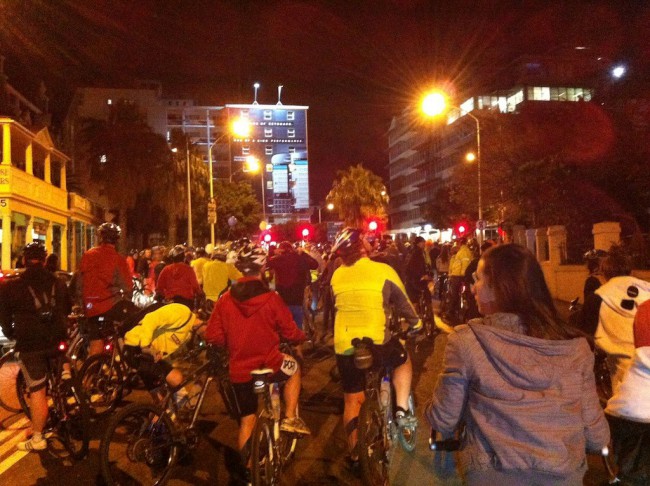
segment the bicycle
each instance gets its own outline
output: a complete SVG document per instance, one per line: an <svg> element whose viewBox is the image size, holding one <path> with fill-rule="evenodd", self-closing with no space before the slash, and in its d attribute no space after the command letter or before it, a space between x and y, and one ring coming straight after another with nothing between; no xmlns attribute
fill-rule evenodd
<svg viewBox="0 0 650 486"><path fill-rule="evenodd" d="M297 442L300 437L299 434L287 432L280 429L281 417L280 390L280 384L268 381L274 373L272 369L258 369L251 372L254 382L254 392L263 397L263 406L257 418L251 438L252 485L279 485L282 470L294 455ZM291 354L290 346L283 344L280 349L286 354Z"/></svg>
<svg viewBox="0 0 650 486"><path fill-rule="evenodd" d="M435 320L430 290L428 289L421 289L418 301L418 313L423 325L425 336L430 339L434 338L437 334L438 330L435 324Z"/></svg>
<svg viewBox="0 0 650 486"><path fill-rule="evenodd" d="M2 356L0 358L0 406L10 413L19 413L22 409L16 391L16 380L20 367L18 360L16 359L13 347L16 343L12 342L8 342L3 348Z"/></svg>
<svg viewBox="0 0 650 486"><path fill-rule="evenodd" d="M48 358L48 368L46 379L49 407L48 420L43 434L47 437L51 432L53 437L47 440L49 446L54 438L58 439L72 458L76 460L83 459L88 453L90 434L90 413L87 400L72 367L72 378L64 380L61 376L65 364L71 363L65 354L67 347L66 342L58 344L58 351ZM29 405L30 395L25 378L21 369L16 376L16 393L22 409L27 417L31 418Z"/></svg>
<svg viewBox="0 0 650 486"><path fill-rule="evenodd" d="M416 442L417 424L407 425L398 425L394 418L395 400L394 387L391 380L392 369L388 367L377 369L373 367L373 350L374 344L372 339L365 337L361 339L355 337L353 341L355 366L365 373L365 400L361 407L359 416L358 439L359 462L364 483L369 486L388 485L389 479L389 465L394 443L398 442L405 451L412 452L415 448ZM409 396L408 407L411 415L416 415L412 391ZM392 335L404 339L410 337L408 331L394 331Z"/></svg>
<svg viewBox="0 0 650 486"><path fill-rule="evenodd" d="M100 466L102 476L107 485L132 484L162 485L169 479L177 462L188 455L198 446L201 434L197 426L197 422L210 384L216 380L222 386L222 380L218 378L223 371L223 356L212 348L207 348L208 353L207 361L186 377L179 386L171 387L165 383L157 389L152 391L153 396L164 395L154 403L132 403L116 412L109 422L100 443ZM191 392L177 402L175 395L182 387Z"/></svg>

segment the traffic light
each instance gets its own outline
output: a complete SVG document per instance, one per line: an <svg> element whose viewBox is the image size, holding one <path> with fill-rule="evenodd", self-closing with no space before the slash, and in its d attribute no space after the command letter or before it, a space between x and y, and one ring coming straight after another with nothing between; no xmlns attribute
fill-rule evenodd
<svg viewBox="0 0 650 486"><path fill-rule="evenodd" d="M468 222L463 220L456 223L453 229L453 236L456 238L460 238L464 237L468 235L470 231L470 226Z"/></svg>
<svg viewBox="0 0 650 486"><path fill-rule="evenodd" d="M376 220L371 220L368 224L368 229L373 232L377 230L378 228L378 224Z"/></svg>

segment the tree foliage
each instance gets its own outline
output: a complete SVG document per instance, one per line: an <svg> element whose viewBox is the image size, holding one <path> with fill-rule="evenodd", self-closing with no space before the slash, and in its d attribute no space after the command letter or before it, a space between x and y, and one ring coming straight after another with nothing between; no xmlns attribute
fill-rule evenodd
<svg viewBox="0 0 650 486"><path fill-rule="evenodd" d="M262 209L261 205L256 198L251 185L247 182L235 182L217 181L214 186L214 190L217 207L217 223L215 227L215 233L217 238L221 240L231 239L250 234L258 230L262 217ZM228 223L228 219L233 215L237 220L237 224L232 228Z"/></svg>
<svg viewBox="0 0 650 486"><path fill-rule="evenodd" d="M387 218L386 210L388 199L385 185L379 176L359 164L338 172L337 177L326 199L327 203L332 203L340 218L346 225L358 227L362 226L365 220L371 217L379 218L385 222Z"/></svg>

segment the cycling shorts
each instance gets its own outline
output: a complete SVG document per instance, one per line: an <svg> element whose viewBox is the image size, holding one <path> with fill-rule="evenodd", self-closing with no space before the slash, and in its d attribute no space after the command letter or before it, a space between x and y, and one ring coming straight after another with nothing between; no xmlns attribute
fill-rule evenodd
<svg viewBox="0 0 650 486"><path fill-rule="evenodd" d="M136 306L132 302L123 300L117 303L107 312L99 315L86 318L84 325L84 332L87 334L90 341L103 339L114 332L113 322L124 322L130 315L138 310Z"/></svg>
<svg viewBox="0 0 650 486"><path fill-rule="evenodd" d="M408 357L406 350L398 338L394 337L385 344L373 346L373 369L379 369L385 367L389 367L394 369L403 364L407 361ZM354 362L354 355L346 355L336 354L336 360L339 370L344 393L356 393L363 392L365 387L365 371L357 368Z"/></svg>
<svg viewBox="0 0 650 486"><path fill-rule="evenodd" d="M124 345L124 356L126 361L129 366L135 369L149 391L160 386L165 383L165 378L173 369L171 363L163 359L155 362L153 356L142 352L140 347Z"/></svg>
<svg viewBox="0 0 650 486"><path fill-rule="evenodd" d="M258 395L254 393L253 379L243 383L232 383L233 390L235 395L237 410L240 418L246 416L256 414L258 409ZM285 354L283 361L283 368L288 365L292 368L285 373L282 368L269 378L269 383L283 383L289 379L295 372L297 368L297 361L291 356Z"/></svg>
<svg viewBox="0 0 650 486"><path fill-rule="evenodd" d="M16 357L19 361L22 372L30 392L35 392L43 389L46 385L47 374L49 367L49 360L57 356L60 351L55 349L53 350L28 352L20 352L16 353Z"/></svg>

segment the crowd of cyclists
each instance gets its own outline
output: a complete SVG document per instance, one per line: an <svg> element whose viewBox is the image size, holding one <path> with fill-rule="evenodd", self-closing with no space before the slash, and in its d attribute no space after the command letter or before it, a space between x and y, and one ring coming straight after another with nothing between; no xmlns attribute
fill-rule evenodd
<svg viewBox="0 0 650 486"><path fill-rule="evenodd" d="M333 346L344 399L343 424L348 446L347 460L350 470L364 477L375 446L368 446L368 431L358 423L365 402L372 398L360 349L370 349L374 369L390 369L394 398L388 421L412 431L419 425L412 402L412 361L403 339L418 336L423 326L423 303L439 300L441 317L455 328L449 335L442 372L425 413L428 424L448 438L461 432L461 464L467 484L581 484L587 450L598 451L610 444L610 426L619 464L631 483L648 477L648 416L630 387L647 387L649 323L634 320L641 303L650 297L650 284L630 276L631 268L616 251L599 255L585 290L585 310L576 326L567 326L557 314L541 269L531 252L515 245L457 237L452 243L431 242L417 236L407 242L353 228L342 229L332 245L287 242L269 246L245 238L200 249L179 245L130 252L125 258L115 249L122 232L115 223L103 223L98 229L98 245L85 253L68 287L45 264L47 256L41 243L28 243L23 252L25 272L0 286L0 324L6 337L13 339L30 398L31 436L17 445L20 450L39 451L48 448L48 405L45 377L49 360L68 333L68 314L79 316L89 358L105 352L105 334L118 328L125 360L154 399L161 400L160 386L167 386L178 406L190 395L177 361L186 343L198 334L227 360L229 384L239 425L237 444L241 455L242 481L258 481L255 443L259 390L255 376L266 375L270 382L283 384L284 411L279 429L298 438L312 434L299 412L299 398L304 376L304 341ZM613 395L604 414L594 388L593 342L607 353L612 376ZM63 366L62 380L75 379L78 366ZM315 313L322 313L321 326L316 326ZM388 454L377 461L386 466Z"/></svg>

